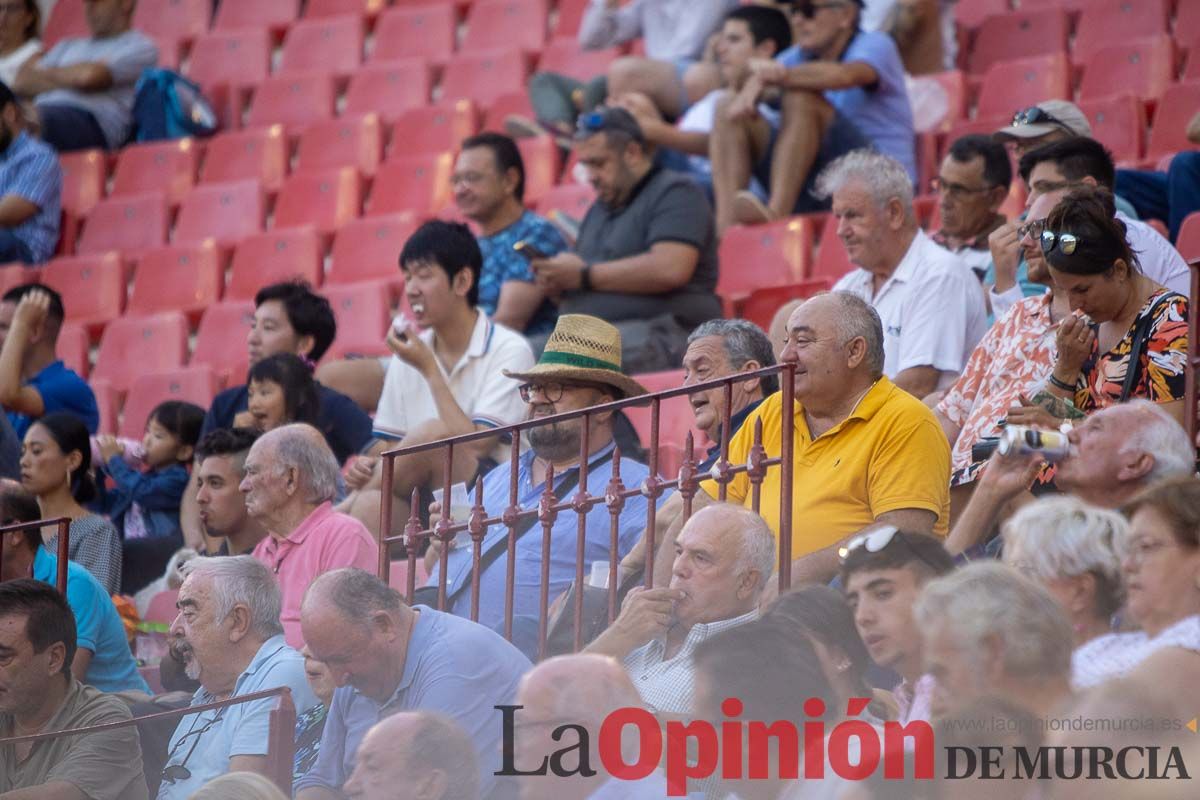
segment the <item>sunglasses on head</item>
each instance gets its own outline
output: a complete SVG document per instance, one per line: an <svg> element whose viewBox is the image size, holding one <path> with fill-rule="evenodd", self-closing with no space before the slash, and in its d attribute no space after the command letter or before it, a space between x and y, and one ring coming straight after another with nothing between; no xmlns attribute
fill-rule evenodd
<svg viewBox="0 0 1200 800"><path fill-rule="evenodd" d="M868 553L878 553L889 545L899 531L897 527L889 525L866 534L858 536L850 540L846 545L838 550L839 559L843 561L854 551L865 546Z"/></svg>
<svg viewBox="0 0 1200 800"><path fill-rule="evenodd" d="M588 136L607 131L623 131L638 142L644 141L644 135L636 125L623 124L611 115L602 110L597 110L583 113L577 118L576 127L577 134L584 134Z"/></svg>
<svg viewBox="0 0 1200 800"><path fill-rule="evenodd" d="M1052 124L1067 129L1067 126L1060 120L1053 115L1039 107L1033 106L1017 112L1014 115L1011 122L1012 126L1019 126L1037 124Z"/></svg>
<svg viewBox="0 0 1200 800"><path fill-rule="evenodd" d="M1048 255L1056 248L1064 255L1069 256L1075 253L1080 241L1078 237L1070 233L1059 233L1049 230L1043 230L1040 235L1040 243L1043 254Z"/></svg>
<svg viewBox="0 0 1200 800"><path fill-rule="evenodd" d="M791 13L809 20L814 18L816 14L825 9L845 6L845 2L811 2L807 1L793 3L791 6Z"/></svg>

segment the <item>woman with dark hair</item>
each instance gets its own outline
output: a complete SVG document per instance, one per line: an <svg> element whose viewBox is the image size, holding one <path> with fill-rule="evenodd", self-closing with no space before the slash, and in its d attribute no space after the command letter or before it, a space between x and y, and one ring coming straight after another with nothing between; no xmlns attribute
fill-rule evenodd
<svg viewBox="0 0 1200 800"><path fill-rule="evenodd" d="M20 68L27 60L36 55L42 50L42 44L39 39L40 21L40 10L37 0L5 0L3 7L7 12L0 21L0 80L6 85L11 86Z"/></svg>
<svg viewBox="0 0 1200 800"><path fill-rule="evenodd" d="M315 426L319 409L319 397L311 366L303 359L291 353L280 353L260 360L251 367L247 375L248 397L246 418L234 422L266 432L288 423L307 423Z"/></svg>
<svg viewBox="0 0 1200 800"><path fill-rule="evenodd" d="M85 567L111 595L120 588L122 559L120 538L115 526L106 518L89 512L83 505L95 499L97 493L91 472L91 447L87 426L74 414L59 412L40 417L25 434L20 465L22 485L37 497L42 518L67 517L71 519L69 537L69 558ZM42 529L46 547L53 554L57 554L58 531L56 526L49 526Z"/></svg>
<svg viewBox="0 0 1200 800"><path fill-rule="evenodd" d="M1127 243L1125 224L1116 218L1112 194L1105 189L1087 186L1074 190L1049 213L1040 236L1041 248L1057 289L1065 294L1074 313L1063 321L1057 333L1057 359L1047 387L1052 393L1072 402L1078 410L1089 413L1135 397L1159 403L1181 423L1184 415L1183 402L1188 341L1187 328L1188 298L1156 283L1141 273L1136 255Z"/></svg>

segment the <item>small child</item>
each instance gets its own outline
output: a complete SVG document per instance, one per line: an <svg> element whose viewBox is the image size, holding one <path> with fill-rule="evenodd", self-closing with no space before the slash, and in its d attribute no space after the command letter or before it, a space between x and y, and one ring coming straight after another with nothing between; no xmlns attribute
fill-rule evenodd
<svg viewBox="0 0 1200 800"><path fill-rule="evenodd" d="M102 491L101 508L121 531L125 541L180 535L179 508L189 480L187 465L191 461L203 422L205 410L191 403L171 399L160 404L150 413L142 442L140 459L144 468L140 471L126 460L126 447L113 436L97 436L101 470L116 486Z"/></svg>
<svg viewBox="0 0 1200 800"><path fill-rule="evenodd" d="M290 353L280 353L262 359L250 368L247 375L248 399L247 410L237 415L234 422L235 427L252 427L264 433L286 424L301 422L316 426L318 421L319 399L312 366L300 357Z"/></svg>

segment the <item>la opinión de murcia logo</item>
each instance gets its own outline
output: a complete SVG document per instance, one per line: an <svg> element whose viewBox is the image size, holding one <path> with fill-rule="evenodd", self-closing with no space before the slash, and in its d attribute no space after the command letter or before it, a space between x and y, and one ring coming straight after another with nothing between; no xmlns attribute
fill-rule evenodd
<svg viewBox="0 0 1200 800"><path fill-rule="evenodd" d="M802 761L804 779L817 780L826 777L826 768L840 778L857 781L871 778L882 767L885 780L933 780L936 749L933 727L926 721L884 722L881 728L857 717L867 709L870 698L849 699L846 718L828 729L823 719L827 705L816 697L805 701L804 712L812 718L799 725L790 720L762 721L737 719L744 710L740 700L728 697L720 707L727 719L716 725L704 720L662 722L644 708L621 708L608 715L600 725L596 750L605 772L619 780L643 780L662 765L670 797L686 796L688 783L718 775L724 779L800 779ZM943 779L1087 780L1190 779L1179 747L1131 746L1115 749L1101 746L981 747L946 746ZM529 776L590 777L596 774L591 762L591 732L582 724L561 724L552 730L551 738L562 746L545 755L539 764L515 764L517 713L524 705L496 705L502 716L502 768L494 775L513 777ZM623 744L631 726L638 734L637 756L631 761ZM779 754L772 766L771 752Z"/></svg>

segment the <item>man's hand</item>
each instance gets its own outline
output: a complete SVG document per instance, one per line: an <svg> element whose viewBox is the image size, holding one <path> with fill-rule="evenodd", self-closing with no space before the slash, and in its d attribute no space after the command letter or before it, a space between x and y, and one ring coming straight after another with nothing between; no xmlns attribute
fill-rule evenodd
<svg viewBox="0 0 1200 800"><path fill-rule="evenodd" d="M988 243L994 264L995 274L995 292L1001 293L1010 289L1016 284L1016 275L1021 256L1019 238L1017 231L1021 223L1015 220L1010 221L999 227L988 236Z"/></svg>
<svg viewBox="0 0 1200 800"><path fill-rule="evenodd" d="M374 456L357 455L353 460L344 477L347 488L351 491L361 490L371 479L379 458Z"/></svg>
<svg viewBox="0 0 1200 800"><path fill-rule="evenodd" d="M1016 455L1005 456L997 452L989 459L979 480L979 490L985 490L994 497L1005 502L1028 489L1035 478L1044 460L1040 454Z"/></svg>
<svg viewBox="0 0 1200 800"><path fill-rule="evenodd" d="M1077 377L1085 362L1092 353L1096 340L1096 333L1088 320L1079 313L1072 313L1063 320L1056 334L1057 357L1055 371L1059 379L1069 382L1071 378Z"/></svg>
<svg viewBox="0 0 1200 800"><path fill-rule="evenodd" d="M39 331L48 315L50 303L50 294L40 289L35 289L26 294L17 305L12 322L13 327L23 327L30 332Z"/></svg>
<svg viewBox="0 0 1200 800"><path fill-rule="evenodd" d="M552 257L544 259L534 259L529 263L534 274L536 285L547 295L554 296L580 288L582 284L582 271L586 263L576 253L564 251Z"/></svg>
<svg viewBox="0 0 1200 800"><path fill-rule="evenodd" d="M624 93L616 99L615 105L628 111L638 123L647 139L655 142L657 132L660 127L666 124L660 111L651 99L643 93L638 92Z"/></svg>
<svg viewBox="0 0 1200 800"><path fill-rule="evenodd" d="M626 596L620 613L612 625L632 641L644 643L663 635L670 627L674 619L674 604L683 597L683 592L677 589L663 588L646 589L642 587L634 587Z"/></svg>
<svg viewBox="0 0 1200 800"><path fill-rule="evenodd" d="M410 328L402 335L398 335L394 329L389 328L385 343L392 352L402 361L413 367L423 376L427 377L437 369L436 356L426 343L417 334L416 328Z"/></svg>
<svg viewBox="0 0 1200 800"><path fill-rule="evenodd" d="M107 462L114 457L123 455L124 449L115 436L105 434L97 436L97 447L104 462Z"/></svg>

